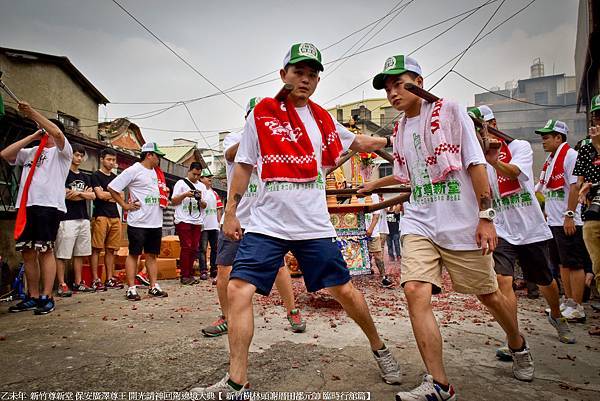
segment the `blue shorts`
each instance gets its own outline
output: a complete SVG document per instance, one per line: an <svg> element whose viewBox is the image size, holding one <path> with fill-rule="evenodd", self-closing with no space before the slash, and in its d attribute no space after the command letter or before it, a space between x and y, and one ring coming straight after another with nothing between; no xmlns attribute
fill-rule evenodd
<svg viewBox="0 0 600 401"><path fill-rule="evenodd" d="M265 296L269 295L285 254L290 251L294 254L302 271L306 287L309 292L314 292L324 288L342 285L350 281L350 275L335 238L327 238L304 240L286 240L255 233L246 233L240 244L230 277L230 279L239 279L252 284L257 288L256 292Z"/></svg>

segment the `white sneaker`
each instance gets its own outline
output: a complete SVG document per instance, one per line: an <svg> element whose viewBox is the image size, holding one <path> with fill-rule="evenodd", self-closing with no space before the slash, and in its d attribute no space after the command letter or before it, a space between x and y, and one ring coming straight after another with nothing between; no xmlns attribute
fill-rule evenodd
<svg viewBox="0 0 600 401"><path fill-rule="evenodd" d="M428 374L423 377L421 385L408 392L398 392L396 395L396 401L456 401L456 395L453 387L451 384L447 392L441 389L438 385L433 382L433 377Z"/></svg>
<svg viewBox="0 0 600 401"><path fill-rule="evenodd" d="M529 348L526 341L524 339L524 347L523 351L515 352L509 349L513 359L513 366L512 368L514 376L519 380L524 381L532 381L534 377L534 362Z"/></svg>
<svg viewBox="0 0 600 401"><path fill-rule="evenodd" d="M374 351L374 357L378 365L380 370L380 374L384 381L388 384L401 384L401 370L399 364L390 351L387 347L382 350Z"/></svg>
<svg viewBox="0 0 600 401"><path fill-rule="evenodd" d="M561 313L569 322L576 323L583 323L586 321L586 317L583 305L577 304L573 306L568 306L566 310Z"/></svg>
<svg viewBox="0 0 600 401"><path fill-rule="evenodd" d="M229 376L228 372L220 381L208 387L196 387L191 389L190 392L208 395L208 394L218 396L220 397L216 399L238 400L247 399L243 396L250 394L249 383L245 383L240 390L235 390L228 384ZM224 396L225 398L220 398Z"/></svg>
<svg viewBox="0 0 600 401"><path fill-rule="evenodd" d="M570 305L575 304L576 306L576 304L573 300L569 299L568 299L564 296L562 296L560 300L560 311L561 313L567 309ZM546 308L545 311L548 314L552 313L550 308Z"/></svg>

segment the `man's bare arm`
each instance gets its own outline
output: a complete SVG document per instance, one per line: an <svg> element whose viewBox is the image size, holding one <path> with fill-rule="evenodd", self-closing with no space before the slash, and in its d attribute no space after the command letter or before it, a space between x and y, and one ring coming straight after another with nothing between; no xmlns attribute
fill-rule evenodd
<svg viewBox="0 0 600 401"><path fill-rule="evenodd" d="M39 130L34 133L16 142L11 144L5 148L0 152L0 157L10 163L14 163L16 160L19 151L27 146L33 141L40 140L43 134L42 130Z"/></svg>
<svg viewBox="0 0 600 401"><path fill-rule="evenodd" d="M45 129L48 134L53 137L55 143L57 147L61 150L63 150L65 142L65 137L61 130L56 125L41 114L26 102L20 102L18 106L19 110L23 113L29 118L36 122L40 127Z"/></svg>
<svg viewBox="0 0 600 401"><path fill-rule="evenodd" d="M388 140L384 137L378 137L366 135L356 135L354 140L349 149L360 152L371 152L385 148Z"/></svg>
<svg viewBox="0 0 600 401"><path fill-rule="evenodd" d="M234 168L232 181L227 200L227 204L225 211L226 216L229 215L235 215L238 205L247 189L252 172L253 166L249 164L241 163L235 163Z"/></svg>
<svg viewBox="0 0 600 401"><path fill-rule="evenodd" d="M472 184L478 204L479 211L490 209L492 206L492 201L491 192L485 165L481 164L477 165L470 165L467 170L470 176ZM476 239L477 245L481 247L484 255L493 251L497 244L497 238L495 228L493 222L485 219L480 219L476 232Z"/></svg>
<svg viewBox="0 0 600 401"><path fill-rule="evenodd" d="M237 153L237 151L239 147L239 143L236 144L231 146L226 150L224 155L226 160L231 163L233 163L235 161L235 157Z"/></svg>
<svg viewBox="0 0 600 401"><path fill-rule="evenodd" d="M521 173L521 171L519 167L513 164L506 163L501 161L498 161L494 164L491 165L496 169L497 173L512 179L517 179Z"/></svg>

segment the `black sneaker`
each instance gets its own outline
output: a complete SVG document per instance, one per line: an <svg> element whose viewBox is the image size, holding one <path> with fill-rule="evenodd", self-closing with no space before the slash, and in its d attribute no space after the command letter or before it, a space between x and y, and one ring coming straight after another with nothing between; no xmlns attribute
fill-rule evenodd
<svg viewBox="0 0 600 401"><path fill-rule="evenodd" d="M105 288L116 289L122 289L124 288L124 284L121 281L114 277L110 277L105 283Z"/></svg>
<svg viewBox="0 0 600 401"><path fill-rule="evenodd" d="M184 278L181 278L180 283L183 285L193 285L198 284L198 281L193 277L188 277Z"/></svg>
<svg viewBox="0 0 600 401"><path fill-rule="evenodd" d="M384 276L381 282L382 287L386 288L390 288L393 287L393 282L386 276Z"/></svg>
<svg viewBox="0 0 600 401"><path fill-rule="evenodd" d="M95 292L95 289L86 285L85 281L82 280L81 282L77 284L75 283L74 282L72 286L73 292L80 292L84 293L91 292Z"/></svg>
<svg viewBox="0 0 600 401"><path fill-rule="evenodd" d="M55 303L52 297L45 296L41 296L37 301L37 306L34 311L35 316L36 315L42 315L50 313L55 310Z"/></svg>
<svg viewBox="0 0 600 401"><path fill-rule="evenodd" d="M168 297L168 293L167 292L162 290L158 284L155 284L155 286L153 288L149 289L148 294L155 297Z"/></svg>
<svg viewBox="0 0 600 401"><path fill-rule="evenodd" d="M126 293L126 298L131 301L140 301L141 299L140 295L139 295L135 289L128 289Z"/></svg>
<svg viewBox="0 0 600 401"><path fill-rule="evenodd" d="M15 305L14 305L8 308L9 312L14 313L15 313L34 310L36 309L38 305L36 299L28 297Z"/></svg>

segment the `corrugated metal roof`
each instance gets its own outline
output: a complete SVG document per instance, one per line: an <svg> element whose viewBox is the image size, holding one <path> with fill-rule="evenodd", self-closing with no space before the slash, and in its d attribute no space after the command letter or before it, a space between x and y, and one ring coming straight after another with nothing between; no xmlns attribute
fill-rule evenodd
<svg viewBox="0 0 600 401"><path fill-rule="evenodd" d="M187 155L195 149L195 146L164 146L158 145L160 150L165 153L165 158L174 162L178 162Z"/></svg>

